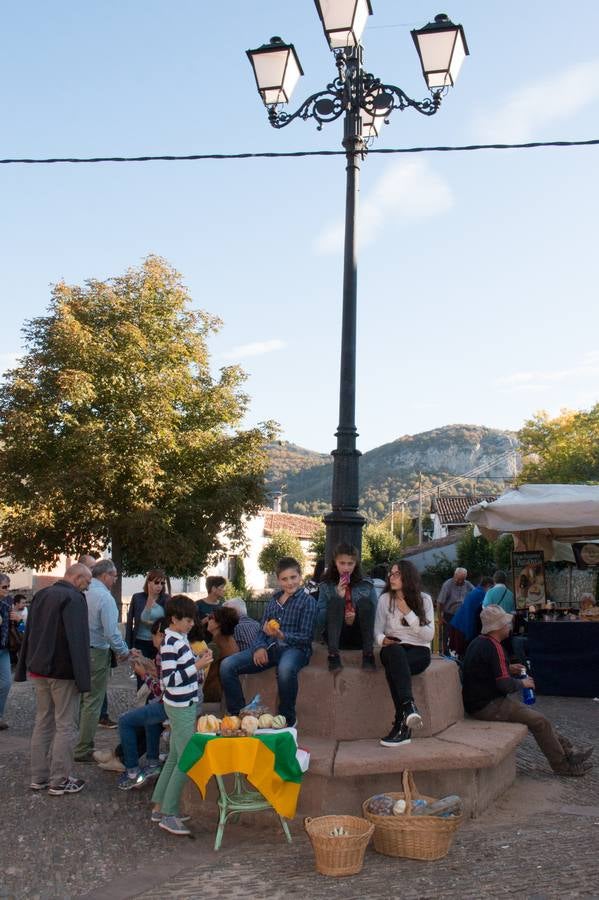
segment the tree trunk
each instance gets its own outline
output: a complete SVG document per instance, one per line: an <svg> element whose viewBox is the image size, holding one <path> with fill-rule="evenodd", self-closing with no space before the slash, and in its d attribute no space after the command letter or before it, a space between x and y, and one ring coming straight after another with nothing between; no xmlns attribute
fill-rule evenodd
<svg viewBox="0 0 599 900"><path fill-rule="evenodd" d="M111 530L111 558L117 570L118 576L112 588L112 593L115 599L117 605L120 621L122 612L122 552L119 538Z"/></svg>

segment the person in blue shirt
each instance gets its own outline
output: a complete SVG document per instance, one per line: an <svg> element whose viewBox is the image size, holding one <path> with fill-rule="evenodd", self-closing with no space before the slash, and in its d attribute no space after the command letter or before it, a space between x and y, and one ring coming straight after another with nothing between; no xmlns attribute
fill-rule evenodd
<svg viewBox="0 0 599 900"><path fill-rule="evenodd" d="M480 614L485 596L493 584L493 579L487 575L480 579L479 585L471 590L466 596L462 604L452 618L449 624L449 648L457 653L458 657L463 658L469 643L480 633L481 627Z"/></svg>
<svg viewBox="0 0 599 900"><path fill-rule="evenodd" d="M499 570L494 573L493 578L494 585L487 593L483 602L483 606L496 605L501 607L505 612L510 613L515 612L514 596L512 592L507 586L507 577L504 571Z"/></svg>
<svg viewBox="0 0 599 900"><path fill-rule="evenodd" d="M111 663L111 648L121 663L131 657L130 648L123 639L118 624L118 609L111 590L117 577L117 571L112 560L104 559L97 562L92 569L92 580L86 594L89 629L89 640L91 663L91 689L82 696L80 709L79 740L74 752L74 759L79 762L89 762L93 761L94 740L99 720L102 703L106 692Z"/></svg>
<svg viewBox="0 0 599 900"><path fill-rule="evenodd" d="M296 703L298 688L298 673L310 661L316 613L316 601L302 585L301 567L293 557L285 557L277 563L276 572L279 589L265 607L261 623L261 629L252 647L224 659L221 664L220 678L229 714L237 716L246 703L240 681L240 675L253 674L276 666L279 701L279 713L285 717L288 726L296 725Z"/></svg>

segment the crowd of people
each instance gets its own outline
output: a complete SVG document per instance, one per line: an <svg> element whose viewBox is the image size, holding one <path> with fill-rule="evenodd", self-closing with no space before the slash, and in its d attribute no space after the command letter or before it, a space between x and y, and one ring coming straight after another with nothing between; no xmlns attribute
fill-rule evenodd
<svg viewBox="0 0 599 900"><path fill-rule="evenodd" d="M179 805L185 779L177 764L192 734L203 702L220 702L230 715L238 715L246 701L239 678L272 668L276 671L279 711L291 729L297 726L296 707L300 670L309 664L314 641L326 644L331 678L344 667L340 651L361 650L365 679L377 671L376 647L396 714L390 730L379 742L385 748L400 748L410 742L412 730L424 724L413 698L412 679L430 666L435 627L435 608L431 596L422 590L418 570L406 559L364 575L357 548L345 543L336 546L329 567L319 566L310 583L304 584L300 564L290 556L279 560L276 569L278 588L265 604L260 622L251 618L242 598L225 599L226 579L217 575L206 578L206 596L196 602L183 594L169 596L166 572L156 568L148 572L142 590L131 598L123 638L112 588L119 574L112 560L83 556L59 580L36 593L28 610L20 597L10 595L10 576L0 574L0 729L8 727L2 716L11 683L11 654L18 656L14 680L31 679L35 690L36 714L31 743L31 789L55 796L79 793L86 783L72 773L74 763L93 763L118 774L117 787L125 791L154 782L150 820L173 835L190 834ZM466 570L460 567L442 587L435 605L441 628L442 651L458 646L465 709L472 717L488 721L522 722L529 727L553 770L560 775L583 775L590 769L591 748L572 745L541 713L518 700L520 690L535 684L518 660L510 657L510 636L514 600L503 571L482 579L475 588L468 580ZM107 684L112 665L128 664L137 685L135 706L118 717L119 745L113 750L95 749L96 730L106 715ZM168 755L160 752L161 739L168 738Z"/></svg>

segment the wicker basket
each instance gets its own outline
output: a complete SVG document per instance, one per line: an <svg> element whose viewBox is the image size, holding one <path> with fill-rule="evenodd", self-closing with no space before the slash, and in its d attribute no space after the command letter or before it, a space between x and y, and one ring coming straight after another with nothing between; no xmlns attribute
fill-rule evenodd
<svg viewBox="0 0 599 900"><path fill-rule="evenodd" d="M376 826L361 818L353 816L330 815L304 819L304 826L314 850L316 870L323 875L334 876L345 876L359 873L362 869L365 851ZM344 828L348 835L334 836L330 835L334 828Z"/></svg>
<svg viewBox="0 0 599 900"><path fill-rule="evenodd" d="M363 806L364 817L376 826L373 840L375 851L388 856L423 860L436 860L446 856L450 848L454 834L462 820L462 815L445 818L432 816L412 816L411 811L411 801L418 798L427 800L430 804L437 799L420 794L417 790L413 779L409 771L404 771L402 779L404 791L400 793L385 792L395 800L406 799L406 812L401 815L383 816L370 813L367 808L370 800L365 801Z"/></svg>

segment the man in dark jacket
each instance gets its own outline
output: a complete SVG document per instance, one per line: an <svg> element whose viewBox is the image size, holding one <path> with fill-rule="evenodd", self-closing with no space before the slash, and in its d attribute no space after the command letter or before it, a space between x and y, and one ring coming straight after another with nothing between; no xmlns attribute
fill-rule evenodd
<svg viewBox="0 0 599 900"><path fill-rule="evenodd" d="M556 732L549 720L537 710L520 702L519 693L522 687L534 688L534 681L528 676L522 678L524 668L519 664L509 664L502 643L509 635L512 627L512 615L507 613L499 605L490 605L483 608L480 615L482 625L481 634L469 644L463 664L463 700L465 709L472 718L493 722L517 722L527 726L556 774L567 776L583 776L593 767L588 759L592 752L592 747L576 747L570 740Z"/></svg>
<svg viewBox="0 0 599 900"><path fill-rule="evenodd" d="M85 565L75 564L66 571L65 576L54 584L37 592L31 603L25 634L15 674L15 681L25 681L28 673L34 683L36 695L36 715L31 744L31 789L36 790L48 789L48 794L57 795L79 792L84 785L83 781L71 777L73 750L76 738L80 694L90 690L90 646L87 605L84 593L91 581L91 572Z"/></svg>

